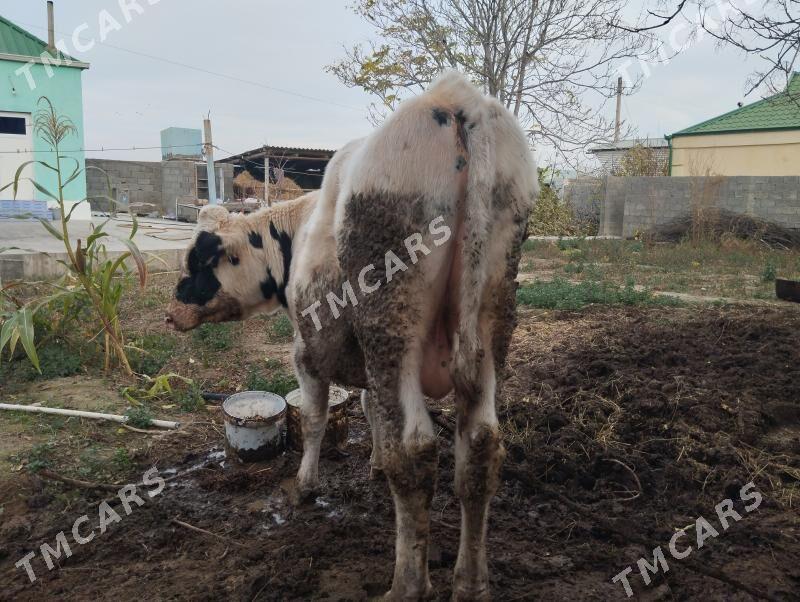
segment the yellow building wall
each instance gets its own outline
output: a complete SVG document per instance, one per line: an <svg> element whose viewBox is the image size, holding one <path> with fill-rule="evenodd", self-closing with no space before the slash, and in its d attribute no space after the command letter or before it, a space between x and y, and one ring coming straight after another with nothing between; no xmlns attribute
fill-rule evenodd
<svg viewBox="0 0 800 602"><path fill-rule="evenodd" d="M723 175L728 176L800 176L800 130L793 130L701 135L675 136L672 140L672 176L679 176Z"/></svg>

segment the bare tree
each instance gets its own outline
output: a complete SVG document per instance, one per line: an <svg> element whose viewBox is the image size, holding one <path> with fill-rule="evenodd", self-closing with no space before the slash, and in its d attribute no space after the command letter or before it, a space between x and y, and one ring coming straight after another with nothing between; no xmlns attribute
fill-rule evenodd
<svg viewBox="0 0 800 602"><path fill-rule="evenodd" d="M748 79L746 95L764 86L772 93L784 90L794 71L800 69L800 0L765 0L758 2L746 0L734 0L730 2L715 0L654 0L653 8L645 9L640 20L631 26L622 21L616 22L615 26L629 33L642 33L666 27L680 16L694 24L699 31L709 34L717 40L721 46L729 46L758 57L762 63Z"/></svg>
<svg viewBox="0 0 800 602"><path fill-rule="evenodd" d="M380 40L346 49L345 58L327 67L347 86L362 88L379 99L371 107L373 120L378 121L410 91L422 89L441 71L450 68L463 72L515 113L535 141L549 145L565 157L593 142L610 139L614 123L603 116L606 103L615 93L616 66L629 58L647 58L655 55L655 38L647 33L625 31L617 27L626 4L625 0L357 0L354 10L376 28Z"/></svg>
<svg viewBox="0 0 800 602"><path fill-rule="evenodd" d="M767 0L755 5L750 9L731 4L731 11L719 24L708 7L701 7L701 22L703 29L724 45L729 45L747 53L758 55L762 66L753 73L748 82L747 95L765 84L772 93L784 90L795 69L800 69L800 0Z"/></svg>

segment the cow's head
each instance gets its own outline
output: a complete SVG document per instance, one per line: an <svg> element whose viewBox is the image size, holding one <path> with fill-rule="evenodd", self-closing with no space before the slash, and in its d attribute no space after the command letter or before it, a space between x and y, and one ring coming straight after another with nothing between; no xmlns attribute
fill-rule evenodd
<svg viewBox="0 0 800 602"><path fill-rule="evenodd" d="M291 235L279 228L264 215L231 214L220 206L209 206L201 210L194 238L187 252L179 281L166 315L167 324L180 331L190 330L206 322L241 320L260 312L271 312L286 304L285 290L289 275L292 249Z"/></svg>

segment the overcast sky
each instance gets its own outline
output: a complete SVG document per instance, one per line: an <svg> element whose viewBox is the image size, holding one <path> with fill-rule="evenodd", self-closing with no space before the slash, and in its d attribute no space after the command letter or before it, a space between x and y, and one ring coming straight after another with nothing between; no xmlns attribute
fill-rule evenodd
<svg viewBox="0 0 800 602"><path fill-rule="evenodd" d="M145 14L132 13L127 24L118 0L56 0L56 38L64 38L73 56L92 64L83 76L86 148L158 146L160 129L172 126L201 128L204 114L211 111L216 146L236 153L266 144L334 149L372 129L366 118L367 95L342 85L323 68L342 55L342 46L369 39L371 30L347 7L351 0L227 0L159 0L138 0ZM659 137L735 108L742 96L751 66L733 51L718 51L711 39L695 43L667 65L654 65L640 92L623 100L623 119L636 127L641 136ZM46 0L0 0L1 14L42 38L46 38ZM87 23L79 38L84 44L100 38L100 14L105 9L122 27L108 31L105 42L82 54L70 42L75 28ZM158 160L159 150L115 152L88 152L86 156L123 159ZM316 101L205 73L169 62L180 63L320 99ZM613 116L614 106L608 105L608 116ZM144 53L164 60L156 60L136 53Z"/></svg>

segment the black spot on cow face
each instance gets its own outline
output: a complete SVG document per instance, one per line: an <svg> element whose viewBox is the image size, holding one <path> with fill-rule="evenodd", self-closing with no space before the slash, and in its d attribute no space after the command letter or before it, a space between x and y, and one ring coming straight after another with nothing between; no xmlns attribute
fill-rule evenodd
<svg viewBox="0 0 800 602"><path fill-rule="evenodd" d="M449 113L439 108L434 108L432 112L433 119L441 126L444 127L449 126L450 122L450 117Z"/></svg>
<svg viewBox="0 0 800 602"><path fill-rule="evenodd" d="M249 242L253 247L258 248L263 248L263 240L261 234L254 231L251 231L248 236Z"/></svg>
<svg viewBox="0 0 800 602"><path fill-rule="evenodd" d="M221 285L214 273L214 269L218 266L220 259L224 254L221 238L215 234L203 231L199 233L195 242L187 257L187 266L189 275L181 279L177 286L175 296L181 303L204 306L217 294Z"/></svg>
<svg viewBox="0 0 800 602"><path fill-rule="evenodd" d="M466 165L466 160L464 156L460 155L459 155L456 161L456 170L460 172L461 171L463 170Z"/></svg>

